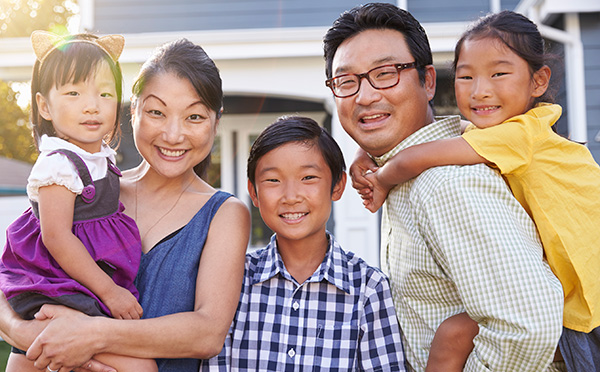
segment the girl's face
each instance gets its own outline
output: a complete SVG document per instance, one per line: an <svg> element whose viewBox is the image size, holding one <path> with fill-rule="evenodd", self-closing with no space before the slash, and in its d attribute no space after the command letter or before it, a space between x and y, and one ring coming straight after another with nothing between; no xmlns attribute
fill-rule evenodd
<svg viewBox="0 0 600 372"><path fill-rule="evenodd" d="M86 80L75 83L68 83L58 87L52 86L46 97L37 92L36 100L40 114L45 119L52 122L53 127L58 137L66 140L91 153L100 151L103 138L114 130L116 121L118 104L115 80L108 64L100 63L95 73Z"/></svg>
<svg viewBox="0 0 600 372"><path fill-rule="evenodd" d="M140 96L136 98L131 110L135 144L140 154L151 166L155 171L167 177L176 177L190 170L208 156L211 150L216 133L217 125L216 112L208 108L203 102L190 82L170 72L166 72L155 76L146 83Z"/></svg>
<svg viewBox="0 0 600 372"><path fill-rule="evenodd" d="M494 126L514 116L522 114L532 108L535 97L541 96L547 89L550 76L550 71L546 66L532 75L528 63L500 41L494 38L466 39L461 48L456 67L455 90L458 108L465 118L480 128Z"/></svg>

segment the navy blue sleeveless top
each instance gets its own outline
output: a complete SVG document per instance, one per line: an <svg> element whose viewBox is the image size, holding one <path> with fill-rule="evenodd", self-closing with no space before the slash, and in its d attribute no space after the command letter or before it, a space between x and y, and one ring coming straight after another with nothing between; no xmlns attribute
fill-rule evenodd
<svg viewBox="0 0 600 372"><path fill-rule="evenodd" d="M147 253L142 255L140 266L136 281L136 285L140 294L140 303L144 312L143 318L152 318L175 313L194 311L197 274L201 255L212 219L222 204L233 195L217 190L191 220L191 221L173 236L160 242ZM196 359L157 359L158 368L160 372L198 372L200 361Z"/></svg>

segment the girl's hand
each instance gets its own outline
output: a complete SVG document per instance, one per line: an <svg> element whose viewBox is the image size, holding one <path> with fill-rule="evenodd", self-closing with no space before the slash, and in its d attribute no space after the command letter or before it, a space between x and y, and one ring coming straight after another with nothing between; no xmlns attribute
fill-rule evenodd
<svg viewBox="0 0 600 372"><path fill-rule="evenodd" d="M363 204L370 212L374 213L382 206L386 199L393 185L385 185L379 181L377 172L373 173L366 173L365 177L373 186L370 193L364 195L360 194L363 199Z"/></svg>
<svg viewBox="0 0 600 372"><path fill-rule="evenodd" d="M364 150L359 148L356 153L353 161L349 169L349 173L352 180L352 187L356 189L361 195L368 194L373 185L370 182L365 176L369 171L374 173L377 169L377 166Z"/></svg>
<svg viewBox="0 0 600 372"><path fill-rule="evenodd" d="M113 318L118 319L140 319L143 314L142 308L132 293L126 289L117 285L113 285L110 291L105 295L100 297L102 301L110 310Z"/></svg>

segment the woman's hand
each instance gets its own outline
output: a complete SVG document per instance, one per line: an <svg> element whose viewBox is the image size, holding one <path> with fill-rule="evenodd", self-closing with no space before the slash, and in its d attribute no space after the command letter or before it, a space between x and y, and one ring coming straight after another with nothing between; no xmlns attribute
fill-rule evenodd
<svg viewBox="0 0 600 372"><path fill-rule="evenodd" d="M50 365L55 369L60 367L62 371L69 371L84 366L86 370L102 372L116 371L95 361L90 364L90 360L99 351L94 343L95 327L94 323L95 319L75 310L60 306L50 305L44 305L36 315L37 320L52 320L38 336L27 351L27 358L33 361L36 368L43 369Z"/></svg>

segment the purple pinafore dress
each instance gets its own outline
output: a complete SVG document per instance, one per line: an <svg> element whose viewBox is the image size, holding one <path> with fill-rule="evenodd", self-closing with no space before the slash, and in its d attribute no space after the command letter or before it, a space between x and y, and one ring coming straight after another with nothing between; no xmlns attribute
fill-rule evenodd
<svg viewBox="0 0 600 372"><path fill-rule="evenodd" d="M92 292L65 273L47 250L42 241L37 202L31 201L32 206L8 227L6 234L7 241L0 263L0 288L15 311L24 319L30 319L44 303L60 304L74 308L90 315L111 315L109 310ZM141 257L141 242L139 232L134 221L123 213L124 208L119 199L119 170L107 159L107 172L104 178L93 181L85 163L78 155L69 150L61 149L52 152L49 156L58 153L65 155L75 166L84 186L82 193L76 197L72 233L79 238L97 264L110 276L116 284L129 290L138 298L138 292L134 285Z"/></svg>

